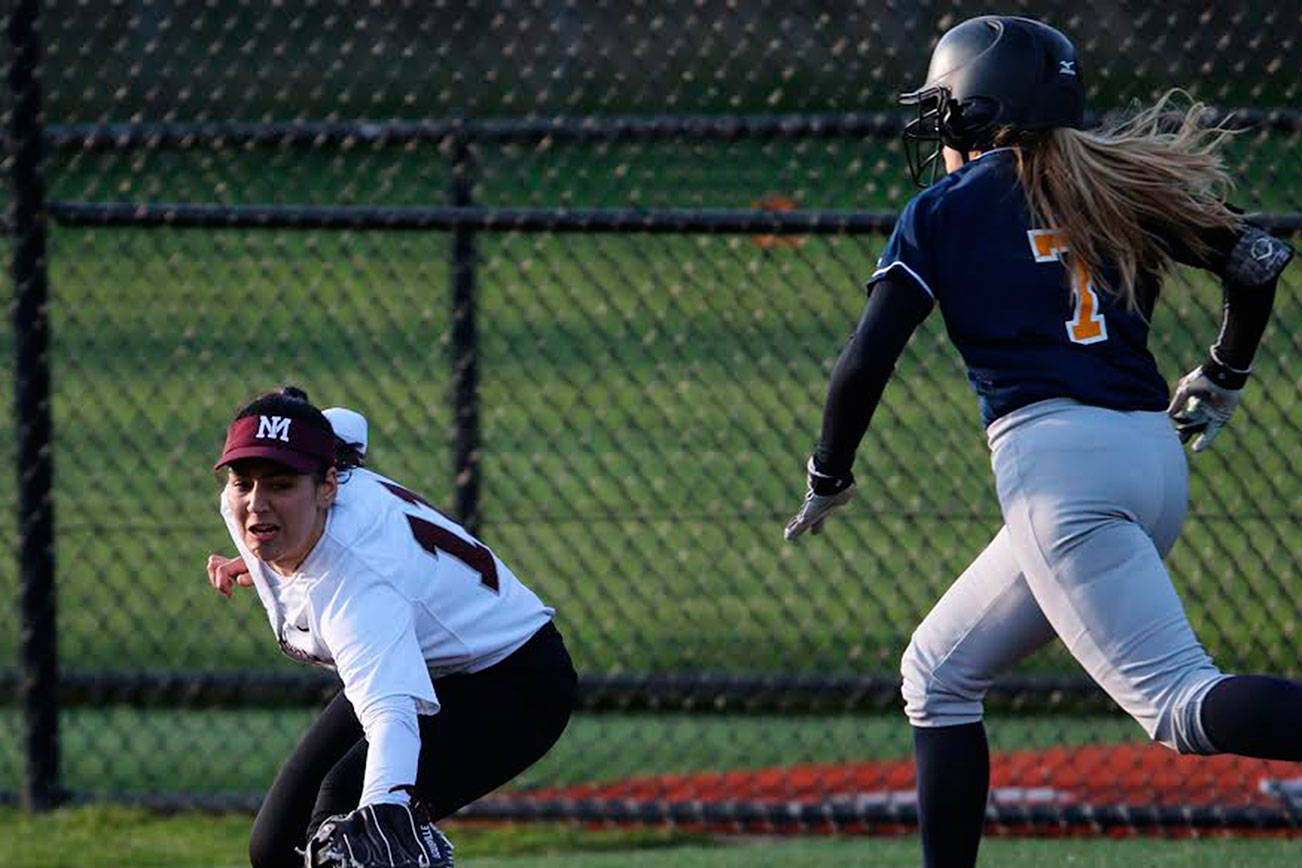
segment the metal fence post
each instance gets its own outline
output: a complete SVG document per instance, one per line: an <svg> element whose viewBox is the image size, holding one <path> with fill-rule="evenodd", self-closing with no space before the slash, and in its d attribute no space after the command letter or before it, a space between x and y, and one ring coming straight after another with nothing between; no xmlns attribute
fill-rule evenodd
<svg viewBox="0 0 1302 868"><path fill-rule="evenodd" d="M11 7L7 33L13 57L8 74L13 100L10 123L12 188L9 221L13 233L12 272L14 291L13 318L15 354L14 414L17 485L17 543L21 614L20 663L26 761L21 798L27 810L38 811L55 806L61 798L60 773L57 642L55 610L52 481L52 432L50 398L48 291L46 267L46 217L43 166L39 0L16 0Z"/></svg>
<svg viewBox="0 0 1302 868"><path fill-rule="evenodd" d="M451 313L452 393L454 419L453 450L456 518L473 534L478 535L480 522L480 477L479 473L480 427L478 381L478 344L476 310L476 231L470 227L459 225L453 231L451 249L452 309ZM448 154L452 164L448 203L454 207L469 207L473 201L474 165L468 138L464 131L457 131L448 140Z"/></svg>

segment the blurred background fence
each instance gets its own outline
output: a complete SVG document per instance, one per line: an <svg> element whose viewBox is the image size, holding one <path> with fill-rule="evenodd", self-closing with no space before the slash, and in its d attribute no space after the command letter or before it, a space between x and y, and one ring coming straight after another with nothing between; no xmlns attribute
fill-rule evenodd
<svg viewBox="0 0 1302 868"><path fill-rule="evenodd" d="M468 815L884 828L910 823L909 732L897 708L897 661L915 624L1000 526L974 401L936 315L913 338L855 465L865 494L823 537L785 545L780 527L801 496L828 371L863 302L862 288L910 187L893 95L918 84L938 35L971 14L1025 11L1061 27L1077 40L1094 117L1182 86L1244 129L1227 148L1241 203L1281 236L1302 226L1302 10L1290 3L1015 3L831 0L804 3L323 0L270 4L218 0L18 1L6 6L7 256L13 263L14 313L0 335L10 405L0 443L17 472L0 478L2 498L19 506L0 517L0 656L0 795L40 807L66 798L252 806L332 683L278 656L251 594L223 603L202 578L204 556L229 549L210 466L232 411L259 391L293 381L321 405L346 404L369 416L375 467L458 514L552 605L581 670L584 708L557 749L505 792L468 809ZM1299 675L1300 343L1297 269L1286 275L1243 410L1214 452L1197 457L1186 536L1169 562L1196 629L1223 668ZM1110 707L1060 649L1048 649L1008 674L991 698L996 787L991 816L1011 824L1292 826L1296 787L1268 765L1178 766L1159 783L1137 727ZM1199 360L1219 321L1220 289L1203 275L1181 271L1154 321L1154 352L1170 377Z"/></svg>

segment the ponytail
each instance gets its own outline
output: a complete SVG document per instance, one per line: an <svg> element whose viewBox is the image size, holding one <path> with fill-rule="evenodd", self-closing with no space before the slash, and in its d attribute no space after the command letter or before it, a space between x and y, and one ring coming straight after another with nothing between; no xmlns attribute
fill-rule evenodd
<svg viewBox="0 0 1302 868"><path fill-rule="evenodd" d="M1202 237L1207 230L1237 230L1242 220L1226 206L1226 198L1233 185L1218 149L1234 131L1218 125L1203 125L1204 105L1194 102L1182 114L1172 105L1180 90L1167 92L1157 103L1132 118L1094 132L1061 127L1025 136L1018 141L1018 175L1036 228L1057 228L1067 237L1068 255L1089 272L1096 286L1117 296L1130 310L1137 310L1136 279L1141 270L1164 274L1175 264L1162 239L1173 240L1200 257L1210 252ZM1106 286L1104 264L1115 267L1121 285Z"/></svg>

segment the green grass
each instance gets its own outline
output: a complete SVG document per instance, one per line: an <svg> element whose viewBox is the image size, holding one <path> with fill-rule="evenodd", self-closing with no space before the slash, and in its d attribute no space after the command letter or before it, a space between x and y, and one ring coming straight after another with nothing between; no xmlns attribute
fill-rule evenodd
<svg viewBox="0 0 1302 868"><path fill-rule="evenodd" d="M668 849L467 859L466 865L475 868L562 868L569 865L585 868L640 868L757 866L811 868L858 865L912 868L920 863L920 847L913 835L900 838L869 838L762 839L743 842L718 841L706 846L680 846ZM1302 850L1296 842L1230 840L1166 841L1142 839L1128 840L1081 840L987 839L982 846L979 866L1072 866L1076 868L1128 868L1135 865L1222 868L1256 868L1260 866L1287 866L1296 864Z"/></svg>
<svg viewBox="0 0 1302 868"><path fill-rule="evenodd" d="M840 865L916 866L920 852L917 837L743 837L707 838L698 833L665 829L619 830L549 824L484 827L451 821L444 826L456 845L458 865L470 868L603 868L691 866L815 866ZM127 864L141 868L231 868L244 864L250 817L244 814L184 813L169 815L109 806L58 810L35 818L4 807L0 814L0 868L114 868ZM1297 864L1302 846L1295 840L1255 839L1166 840L1149 838L1115 839L1007 839L989 836L982 844L980 865L1059 865L1086 868L1123 868L1131 865L1224 868L1267 868Z"/></svg>
<svg viewBox="0 0 1302 868"><path fill-rule="evenodd" d="M723 841L704 846L681 846L669 849L515 857L471 858L465 863L474 868L559 868L576 865L585 868L640 868L756 866L815 868L857 865L913 867L920 863L920 847L915 837L867 838L763 839L739 843ZM1072 866L1076 868L1127 868L1134 865L1222 868L1256 868L1260 866L1287 866L1296 864L1302 850L1296 842L1230 840L1166 841L1142 839L1128 840L1081 840L987 839L982 846L979 866Z"/></svg>

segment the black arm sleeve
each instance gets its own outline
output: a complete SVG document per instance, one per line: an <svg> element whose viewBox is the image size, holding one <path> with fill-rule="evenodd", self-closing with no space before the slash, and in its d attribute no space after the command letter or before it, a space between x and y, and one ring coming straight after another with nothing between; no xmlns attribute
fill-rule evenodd
<svg viewBox="0 0 1302 868"><path fill-rule="evenodd" d="M931 298L910 281L897 282L888 275L873 285L864 311L855 332L841 353L832 371L824 409L821 435L813 457L818 471L832 476L849 476L854 456L897 360L913 332L934 306Z"/></svg>
<svg viewBox="0 0 1302 868"><path fill-rule="evenodd" d="M1204 373L1215 382L1225 388L1242 388L1271 312L1276 290L1276 281L1272 280L1266 286L1250 288L1228 281L1223 281L1222 327L1216 342L1210 349L1204 365Z"/></svg>
<svg viewBox="0 0 1302 868"><path fill-rule="evenodd" d="M1278 277L1292 256L1292 248L1250 224L1245 224L1239 231L1222 229L1206 231L1200 238L1206 248L1199 256L1179 245L1173 245L1171 251L1174 259L1216 273L1221 279L1223 292L1222 327L1202 366L1204 374L1216 384L1228 389L1238 389L1243 387L1272 309Z"/></svg>

